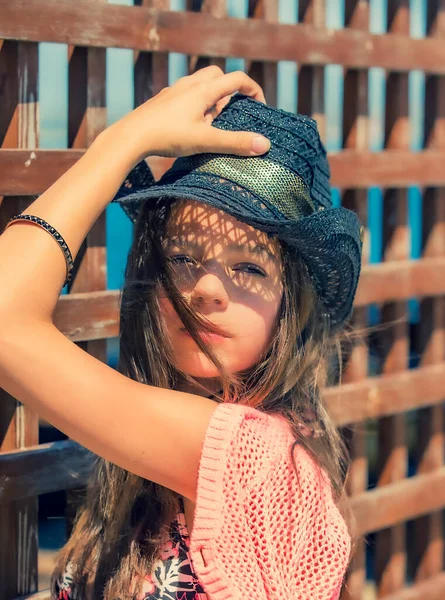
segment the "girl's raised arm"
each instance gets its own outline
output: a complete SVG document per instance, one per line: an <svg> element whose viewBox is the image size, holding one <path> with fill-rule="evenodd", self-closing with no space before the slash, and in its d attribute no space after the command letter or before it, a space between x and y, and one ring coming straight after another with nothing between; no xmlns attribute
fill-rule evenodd
<svg viewBox="0 0 445 600"><path fill-rule="evenodd" d="M58 428L97 454L128 470L171 489L194 501L198 466L205 431L216 404L206 398L140 384L118 373L86 353L61 334L53 324L52 317L66 274L64 255L53 238L32 223L20 222L8 228L0 237L0 386ZM110 201L133 166L150 154L177 156L203 152L223 152L248 156L264 153L268 148L268 142L252 133L222 131L210 126L212 119L222 108L232 93L238 90L264 102L264 97L258 85L243 73L224 74L216 67L210 67L179 81L133 111L102 133L79 161L23 212L46 220L63 236L74 258L89 230Z"/></svg>

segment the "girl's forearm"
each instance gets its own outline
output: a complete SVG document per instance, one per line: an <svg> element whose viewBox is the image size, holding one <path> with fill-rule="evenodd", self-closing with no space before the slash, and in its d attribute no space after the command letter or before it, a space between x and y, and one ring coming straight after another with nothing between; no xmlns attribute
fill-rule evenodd
<svg viewBox="0 0 445 600"><path fill-rule="evenodd" d="M120 133L111 127L103 132L94 142L81 159L25 210L22 214L32 214L42 218L59 231L67 243L74 259L84 239L94 223L112 199L130 170L142 158L131 153L125 146L125 140ZM66 276L66 265L63 253L54 239L41 228L31 223L23 222L11 225L0 237L0 312L3 319L31 317L50 321Z"/></svg>

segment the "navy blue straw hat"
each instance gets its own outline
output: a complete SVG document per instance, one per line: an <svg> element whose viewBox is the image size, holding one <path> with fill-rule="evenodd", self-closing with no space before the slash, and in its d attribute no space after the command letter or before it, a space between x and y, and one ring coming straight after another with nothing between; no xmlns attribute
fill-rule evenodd
<svg viewBox="0 0 445 600"><path fill-rule="evenodd" d="M150 199L165 198L182 198L196 200L215 207L297 249L308 270L317 293L324 307L332 330L342 326L350 316L360 273L363 230L356 214L342 207L333 208L329 181L330 171L325 149L321 141L315 121L308 117L269 107L247 96L236 94L213 121L213 126L226 130L258 132L271 140L271 149L260 157L241 157L224 154L200 154L179 158L156 184L145 160L138 164L129 174L113 201L119 203L133 222L137 220L141 205Z"/></svg>

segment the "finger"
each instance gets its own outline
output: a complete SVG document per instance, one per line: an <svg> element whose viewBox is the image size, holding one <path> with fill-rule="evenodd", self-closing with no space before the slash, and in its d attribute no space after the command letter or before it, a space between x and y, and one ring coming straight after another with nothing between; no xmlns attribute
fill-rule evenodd
<svg viewBox="0 0 445 600"><path fill-rule="evenodd" d="M224 75L212 81L209 87L210 101L211 99L213 105L222 98L226 96L231 95L237 92L244 94L264 103L266 102L262 88L250 77L245 73L241 71L236 71Z"/></svg>
<svg viewBox="0 0 445 600"><path fill-rule="evenodd" d="M242 156L257 156L263 154L269 150L271 141L256 132L230 131L221 130L215 127L204 125L200 130L196 137L196 153L206 152L232 154Z"/></svg>
<svg viewBox="0 0 445 600"><path fill-rule="evenodd" d="M217 102L216 104L207 110L204 116L204 121L207 123L212 124L213 120L218 116L230 100L232 96L226 96L226 97Z"/></svg>
<svg viewBox="0 0 445 600"><path fill-rule="evenodd" d="M224 71L219 67L215 65L209 65L209 66L199 69L192 74L183 79L187 79L190 83L211 80L224 75Z"/></svg>
<svg viewBox="0 0 445 600"><path fill-rule="evenodd" d="M231 100L231 96L229 95L223 98L216 103L216 114L218 115L230 101Z"/></svg>

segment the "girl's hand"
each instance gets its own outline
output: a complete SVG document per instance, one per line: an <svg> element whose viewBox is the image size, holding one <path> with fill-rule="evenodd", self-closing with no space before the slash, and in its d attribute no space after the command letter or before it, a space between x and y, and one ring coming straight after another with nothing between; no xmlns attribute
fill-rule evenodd
<svg viewBox="0 0 445 600"><path fill-rule="evenodd" d="M265 153L270 148L270 142L261 135L251 132L228 132L211 126L213 120L228 102L232 94L238 91L265 103L263 91L255 81L241 71L225 74L219 67L210 66L178 80L173 86L163 89L160 93L137 108L110 127L116 135L122 135L124 143L123 149L133 152L135 163L151 154L169 157L177 157L206 152L226 153L244 156L254 156Z"/></svg>

